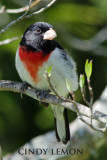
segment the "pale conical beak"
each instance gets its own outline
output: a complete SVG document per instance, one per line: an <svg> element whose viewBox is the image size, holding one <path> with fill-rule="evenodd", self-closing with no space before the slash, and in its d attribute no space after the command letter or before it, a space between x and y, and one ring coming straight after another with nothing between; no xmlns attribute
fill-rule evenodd
<svg viewBox="0 0 107 160"><path fill-rule="evenodd" d="M57 37L57 35L55 31L53 31L55 30L51 28L43 34L43 40L52 40Z"/></svg>

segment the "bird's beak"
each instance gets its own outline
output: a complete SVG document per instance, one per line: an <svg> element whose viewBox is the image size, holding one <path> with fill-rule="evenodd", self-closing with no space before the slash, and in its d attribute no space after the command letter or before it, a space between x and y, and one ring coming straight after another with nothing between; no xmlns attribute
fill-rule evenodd
<svg viewBox="0 0 107 160"><path fill-rule="evenodd" d="M52 40L57 37L57 35L55 31L53 31L55 30L51 28L43 34L43 40Z"/></svg>

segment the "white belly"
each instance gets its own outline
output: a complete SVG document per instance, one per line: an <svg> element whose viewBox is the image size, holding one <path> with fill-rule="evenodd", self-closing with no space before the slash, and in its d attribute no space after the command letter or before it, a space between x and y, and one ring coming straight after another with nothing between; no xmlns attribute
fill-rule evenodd
<svg viewBox="0 0 107 160"><path fill-rule="evenodd" d="M29 72L25 68L23 64L20 60L19 54L17 49L16 58L16 68L19 74L20 78L24 81L25 81L35 88L38 89L42 90L46 90L50 89L47 81L45 77L44 76L46 65L48 68L51 64L52 65L51 82L54 87L54 88L60 95L65 96L69 93L68 92L65 81L66 78L70 81L71 85L72 91L75 91L78 87L78 82L76 72L76 68L74 63L72 59L71 60L72 65L66 63L66 60L63 59L60 54L60 49L56 48L55 50L50 56L48 60L48 61L43 64L42 68L39 69L38 74L40 81L36 84L32 77L30 76Z"/></svg>

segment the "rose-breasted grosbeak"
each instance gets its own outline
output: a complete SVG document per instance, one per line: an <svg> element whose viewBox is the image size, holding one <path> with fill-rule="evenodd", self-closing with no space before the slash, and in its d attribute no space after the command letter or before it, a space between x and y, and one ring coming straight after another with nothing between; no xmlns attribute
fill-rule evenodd
<svg viewBox="0 0 107 160"><path fill-rule="evenodd" d="M46 67L52 66L51 78L50 79L53 86L57 93L61 96L67 97L69 93L67 89L65 79L68 79L71 84L71 88L73 92L74 91L77 90L78 86L78 80L76 72L76 67L74 62L71 57L67 54L63 47L53 40L57 36L55 30L54 32L53 26L47 23L42 22L38 22L28 27L24 34L22 39L17 50L16 57L16 68L21 79L25 82L26 82L35 88L41 90L48 90L50 89L47 81L45 77L44 78L44 73L46 69ZM57 140L59 141L61 140L65 145L70 139L70 135L68 119L67 114L67 110L63 108L65 107L51 105L54 113L56 136Z"/></svg>

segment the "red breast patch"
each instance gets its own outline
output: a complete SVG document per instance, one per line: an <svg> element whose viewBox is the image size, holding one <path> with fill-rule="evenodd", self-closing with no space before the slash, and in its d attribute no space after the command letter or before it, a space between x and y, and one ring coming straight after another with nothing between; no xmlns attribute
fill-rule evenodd
<svg viewBox="0 0 107 160"><path fill-rule="evenodd" d="M43 63L47 61L51 53L47 54L48 55L43 56L43 52L41 51L36 51L36 52L31 50L27 50L27 47L23 46L20 46L19 49L19 56L21 60L23 63L23 64L28 71L31 76L36 83L37 83L41 80L38 78L38 72L39 68L43 66Z"/></svg>

